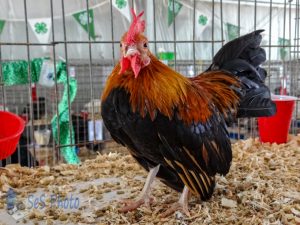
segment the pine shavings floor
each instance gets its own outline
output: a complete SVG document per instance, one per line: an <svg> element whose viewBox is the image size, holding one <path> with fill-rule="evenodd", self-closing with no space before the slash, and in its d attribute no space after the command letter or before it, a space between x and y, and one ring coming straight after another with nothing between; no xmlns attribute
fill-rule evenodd
<svg viewBox="0 0 300 225"><path fill-rule="evenodd" d="M26 209L19 211L23 216L27 214L26 218L21 218L18 224L163 224L274 224L300 224L300 136L290 136L290 140L287 144L279 145L262 144L256 139L250 139L233 144L233 162L229 174L225 177L218 177L216 189L212 198L207 202L200 202L196 199L190 199L190 207L191 217L187 218L179 212L161 220L158 215L168 207L170 203L177 201L179 194L165 186L158 181L154 184L153 193L155 201L151 208L142 207L135 211L125 214L121 214L116 211L119 206L118 199L137 196L142 187L147 174L135 162L129 155L114 154L104 155L98 155L96 159L86 160L80 167L69 165L59 165L52 168L44 167L33 169L19 167L15 165L0 169L0 224L16 224L16 220L6 212L6 193L10 186L17 194L17 200L25 204ZM51 193L70 198L70 195L79 199L79 209L64 209L55 207L49 203ZM39 197L42 193L47 193L45 200L45 207L41 209L30 209L29 194Z"/></svg>

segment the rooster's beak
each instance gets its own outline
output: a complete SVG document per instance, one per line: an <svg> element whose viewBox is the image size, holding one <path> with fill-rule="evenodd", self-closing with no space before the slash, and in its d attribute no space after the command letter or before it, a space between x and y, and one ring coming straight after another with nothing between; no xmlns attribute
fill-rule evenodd
<svg viewBox="0 0 300 225"><path fill-rule="evenodd" d="M135 46L132 46L128 47L128 48L125 53L125 57L128 57L133 56L137 54L139 54L139 53L136 47Z"/></svg>

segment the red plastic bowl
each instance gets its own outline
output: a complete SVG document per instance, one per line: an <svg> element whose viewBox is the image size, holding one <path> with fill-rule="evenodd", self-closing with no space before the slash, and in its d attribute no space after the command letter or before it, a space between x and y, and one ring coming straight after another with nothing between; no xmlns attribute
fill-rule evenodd
<svg viewBox="0 0 300 225"><path fill-rule="evenodd" d="M261 142L267 142L280 144L282 143L286 143L288 139L289 128L290 128L292 117L293 112L297 98L292 96L273 95L272 98L276 105L277 111L275 115L270 117L262 117L258 119L258 123Z"/></svg>
<svg viewBox="0 0 300 225"><path fill-rule="evenodd" d="M0 160L4 159L8 157L13 154L15 150L25 126L25 122L18 116L12 113L4 111L0 111Z"/></svg>

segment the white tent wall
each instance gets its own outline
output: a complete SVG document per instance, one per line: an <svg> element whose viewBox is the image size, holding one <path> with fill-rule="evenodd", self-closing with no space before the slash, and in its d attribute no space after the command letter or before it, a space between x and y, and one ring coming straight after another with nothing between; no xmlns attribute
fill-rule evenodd
<svg viewBox="0 0 300 225"><path fill-rule="evenodd" d="M89 2L89 7L94 9L94 16L95 32L97 36L96 43L92 44L92 58L96 60L101 59L113 59L112 44L108 43L112 41L112 22L113 24L113 34L115 41L119 40L124 32L129 27L129 21L117 10L113 7L113 21L111 21L111 8L110 1L106 0L93 0ZM200 41L204 40L208 41L212 40L212 29L214 29L214 44L206 43L195 43L195 60L208 60L212 58L212 46L214 49L214 54L221 46L222 37L221 32L221 13L219 0L214 2L214 20L212 20L212 5L211 1L196 1L195 30L195 40ZM283 34L284 12L283 6L279 4L273 4L272 13L272 19L270 19L270 9L268 4L260 4L258 0L256 12L256 29L265 29L263 45L278 45L278 37L284 37L293 41L295 28L294 19L296 16L294 7L291 10L291 33L287 25L285 29L285 34ZM146 1L134 1L136 5L137 11L145 10L145 16L147 24L146 29L146 34L151 41L174 41L174 30L173 23L169 28L167 23L168 17L168 0L163 0L155 1L155 7L152 0ZM24 0L0 0L0 19L5 20L6 24L0 37L1 42L12 42L10 43L26 42L26 28L24 12ZM193 0L181 0L183 6L175 20L176 41L192 41L189 43L176 43L176 54L177 60L193 60ZM240 35L253 31L254 27L254 2L244 1L240 1L240 23L238 21L238 6L237 1L228 1L224 0L222 5L223 9L223 34L226 42L227 39L225 23L230 23L236 25L240 24L241 30ZM73 0L71 1L64 1L65 10L66 36L67 41L88 41L88 37L87 33L78 23L72 15L77 12L86 10L86 0ZM50 0L27 0L27 7L28 19L51 17ZM62 4L61 0L53 0L54 28L55 41L64 41L64 35L62 13ZM12 45L2 45L2 59L7 60L27 59L26 46ZM89 59L88 44L68 44L68 59ZM47 49L40 46L30 46L30 58L49 56L52 50L52 46L48 45ZM166 51L174 51L174 43L156 43L156 50L163 49ZM57 56L65 57L64 49L64 45L61 43L56 45L56 50ZM29 42L38 44L38 40L28 24L29 38ZM204 15L209 19L206 27L197 23L199 15ZM270 59L275 60L279 59L278 48L272 48ZM115 59L119 58L119 44L115 44ZM271 20L271 43L269 43L270 22ZM154 38L154 23L156 23L156 40ZM156 18L153 18L153 6L155 8ZM150 43L150 47L154 51L154 43ZM51 32L49 42L52 42L52 34ZM266 48L268 58L269 50ZM132 7L132 1L128 2ZM287 20L289 15L286 15Z"/></svg>

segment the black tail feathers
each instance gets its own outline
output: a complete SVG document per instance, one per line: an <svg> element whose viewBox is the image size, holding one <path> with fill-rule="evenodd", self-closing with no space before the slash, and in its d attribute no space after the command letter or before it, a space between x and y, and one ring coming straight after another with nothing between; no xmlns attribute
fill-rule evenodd
<svg viewBox="0 0 300 225"><path fill-rule="evenodd" d="M243 93L238 93L241 95L241 99L238 112L237 113L237 117L255 117L270 116L276 114L276 105L272 102L269 88L264 83L267 75L266 71L259 66L266 60L266 54L264 50L260 45L262 38L260 33L264 30L258 30L233 40L224 45L214 57L211 65L208 70L226 70L238 77L241 81Z"/></svg>

